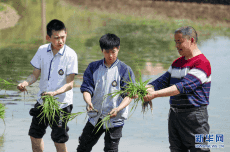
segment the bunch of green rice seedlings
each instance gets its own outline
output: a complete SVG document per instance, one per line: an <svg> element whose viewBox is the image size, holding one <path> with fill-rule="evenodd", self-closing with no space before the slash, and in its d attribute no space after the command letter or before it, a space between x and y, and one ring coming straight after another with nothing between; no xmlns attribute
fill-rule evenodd
<svg viewBox="0 0 230 152"><path fill-rule="evenodd" d="M137 94L135 95L138 95L138 98L134 99L134 105L131 110L131 112L134 107L136 109L137 106L139 101L141 101L142 108L144 111L142 112L145 112L145 108L143 108L146 103L143 98L148 94L147 89L149 89L145 87L150 80L150 79L147 80L143 82L142 80L141 73L140 71L139 82L137 79L135 85L136 89L133 91Z"/></svg>
<svg viewBox="0 0 230 152"><path fill-rule="evenodd" d="M98 126L97 132L95 134L99 131L102 126L105 125L106 129L106 131L109 131L108 124L109 122L111 125L110 116L111 115L109 115L105 116L100 122L99 121L95 127L96 128Z"/></svg>
<svg viewBox="0 0 230 152"><path fill-rule="evenodd" d="M5 109L6 109L4 105L0 103L0 117L3 121L5 125L4 117L5 119Z"/></svg>
<svg viewBox="0 0 230 152"><path fill-rule="evenodd" d="M54 98L54 97L49 95L45 95L41 97L43 100L42 106L41 104L38 108L38 109L41 108L41 113L36 117L40 117L40 121L39 123L43 120L45 124L45 119L47 118L49 125L52 127L54 121L57 125L58 124L55 119L55 115L60 116L60 113L64 111L60 108L59 107L60 104L63 104L55 99L59 99L58 98Z"/></svg>
<svg viewBox="0 0 230 152"><path fill-rule="evenodd" d="M136 96L137 95L138 97L134 99L134 103L130 111L131 112L136 109L139 102L141 101L142 107L145 105L146 105L143 98L148 94L146 86L147 84L151 79L149 79L143 82L142 80L141 73L142 72L138 72L140 73L139 79L134 80L137 82L133 83L129 72L129 77L130 81L125 80L124 82L127 84L124 88L123 86L123 90L118 90L114 92L110 93L105 96L105 98L111 95L112 98L118 95L126 94L131 98ZM152 109L152 104L150 104L150 108ZM145 108L142 109L145 111Z"/></svg>

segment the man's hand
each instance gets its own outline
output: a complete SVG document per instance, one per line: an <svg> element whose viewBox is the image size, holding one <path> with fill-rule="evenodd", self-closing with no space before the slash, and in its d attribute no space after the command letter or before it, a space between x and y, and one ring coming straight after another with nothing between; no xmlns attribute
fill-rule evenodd
<svg viewBox="0 0 230 152"><path fill-rule="evenodd" d="M55 90L54 92L45 92L41 94L41 96L50 95L51 96L55 96L56 94Z"/></svg>
<svg viewBox="0 0 230 152"><path fill-rule="evenodd" d="M41 72L41 70L39 69L34 68L33 72L29 77L28 75L27 80L19 84L18 83L17 89L21 91L22 92L27 91L26 86L28 86L32 84L37 81L38 78Z"/></svg>
<svg viewBox="0 0 230 152"><path fill-rule="evenodd" d="M145 90L149 93L143 98L145 102L147 102L155 98L155 90L151 87L148 85L145 87L149 89Z"/></svg>
<svg viewBox="0 0 230 152"><path fill-rule="evenodd" d="M110 113L109 112L110 117L116 117L118 112L119 112L118 108L113 108L115 109L112 109Z"/></svg>
<svg viewBox="0 0 230 152"><path fill-rule="evenodd" d="M93 104L91 102L89 105L88 103L87 110L87 111L91 111L94 110Z"/></svg>
<svg viewBox="0 0 230 152"><path fill-rule="evenodd" d="M28 82L24 81L23 83L18 84L17 89L21 91L22 92L27 91L26 86L28 86Z"/></svg>

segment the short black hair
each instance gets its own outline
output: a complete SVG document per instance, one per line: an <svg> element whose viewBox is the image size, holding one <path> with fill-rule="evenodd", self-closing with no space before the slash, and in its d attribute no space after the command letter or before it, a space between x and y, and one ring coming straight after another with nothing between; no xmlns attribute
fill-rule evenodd
<svg viewBox="0 0 230 152"><path fill-rule="evenodd" d="M52 34L53 29L54 31L58 31L65 30L66 32L66 28L63 22L59 20L55 19L51 20L47 25L47 36L48 34L50 38Z"/></svg>
<svg viewBox="0 0 230 152"><path fill-rule="evenodd" d="M190 38L194 38L195 39L195 43L197 43L198 39L197 33L195 29L193 27L189 26L185 26L180 28L176 30L175 29L175 34L180 33L183 35L181 36L189 40Z"/></svg>
<svg viewBox="0 0 230 152"><path fill-rule="evenodd" d="M113 49L115 47L119 48L120 44L120 38L114 34L112 34L108 33L108 34L103 35L100 39L99 41L102 52L104 50L102 49L108 50Z"/></svg>

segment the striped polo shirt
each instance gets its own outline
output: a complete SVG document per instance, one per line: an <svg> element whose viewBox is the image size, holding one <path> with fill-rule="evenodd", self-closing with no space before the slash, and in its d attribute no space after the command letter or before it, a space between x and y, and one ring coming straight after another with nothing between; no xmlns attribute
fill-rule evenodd
<svg viewBox="0 0 230 152"><path fill-rule="evenodd" d="M80 89L82 93L85 92L89 92L91 95L92 99L91 101L95 109L99 111L97 115L91 118L89 114L89 122L93 125L95 126L98 121L98 119L107 116L110 111L114 108L118 107L123 100L125 96L126 95L118 95L114 97L109 96L105 98L105 94L106 95L115 91L119 90L123 90L126 84L125 81L130 81L129 76L129 72L133 82L135 82L135 77L131 68L124 63L117 59L109 68L105 66L104 61L105 63L104 59L90 63L84 73L83 80L83 82ZM123 109L119 111L116 117L111 118L111 123L108 123L108 127L111 128L121 126L124 124L124 120L127 119L128 113L128 106ZM105 126L104 124L104 128L105 130Z"/></svg>
<svg viewBox="0 0 230 152"><path fill-rule="evenodd" d="M180 94L173 96L170 97L170 104L174 106L188 106L193 105L197 107L201 106L202 105L208 105L209 103L209 98L211 83L211 67L210 63L206 57L202 54L199 55L187 60L186 61L184 56L183 56L175 60L169 68L168 71L157 79L150 83L149 84L153 85L155 90L159 90L173 85L176 85L177 89L179 90Z"/></svg>

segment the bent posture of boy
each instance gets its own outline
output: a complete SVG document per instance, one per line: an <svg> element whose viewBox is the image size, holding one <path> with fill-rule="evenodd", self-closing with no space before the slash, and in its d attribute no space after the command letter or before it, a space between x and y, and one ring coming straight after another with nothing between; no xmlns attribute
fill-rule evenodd
<svg viewBox="0 0 230 152"><path fill-rule="evenodd" d="M38 50L35 55L31 61L31 63L34 68L33 73L27 79L27 80L19 84L17 88L21 91L25 91L26 87L34 83L38 78L41 75L39 86L40 90L39 90L37 103L36 103L34 108L31 109L30 114L33 116L31 125L29 130L29 134L31 139L33 152L42 152L44 149L44 143L42 138L45 133L48 126L48 120L40 122L40 119L36 117L40 114L40 108L38 111L37 107L43 103L41 98L41 94L55 96L59 102L64 102L60 106L66 113L71 113L73 106L73 89L74 77L78 72L78 66L77 55L74 50L69 47L65 45L67 33L64 23L58 20L54 19L47 24L47 34L46 38L51 43L40 46ZM54 122L51 128L52 129L51 136L52 140L53 140L57 150L57 152L68 152L65 143L69 138L68 133L69 128L68 125L65 129L65 122L61 121L59 116L57 114L54 119L59 123L57 124Z"/></svg>
<svg viewBox="0 0 230 152"><path fill-rule="evenodd" d="M150 93L143 99L147 101L151 100L157 97L161 97L170 96L170 106L168 122L168 127L170 148L171 152L188 152L190 149L190 152L196 152L211 151L207 148L196 148L196 135L200 134L204 137L202 144L208 144L205 141L205 137L209 132L208 115L207 106L209 103L209 98L211 83L211 66L209 60L202 53L197 46L197 34L194 28L188 26L182 27L176 30L174 36L177 49L181 57L175 60L169 68L167 72L152 82L147 86L152 85L155 87L146 89Z"/></svg>
<svg viewBox="0 0 230 152"><path fill-rule="evenodd" d="M125 81L131 81L129 78L129 72L133 82L135 82L135 78L132 69L124 63L117 59L118 53L120 49L120 38L113 34L106 34L101 37L99 41L102 52L104 56L104 59L90 63L84 73L83 82L80 89L83 94L83 98L87 104L87 110L91 112L88 113L89 117L88 121L84 127L83 132L79 138L79 145L77 148L77 152L90 152L99 139L101 135L105 132L105 143L104 152L117 152L120 139L122 136L122 129L124 124L124 120L127 119L128 113L128 106L132 99L125 95L120 96L118 95L113 98L110 96L104 99L104 96L117 90L122 89L126 85ZM108 123L109 131L105 131L105 124L97 133L98 127L95 127L106 115L111 114L111 123Z"/></svg>

